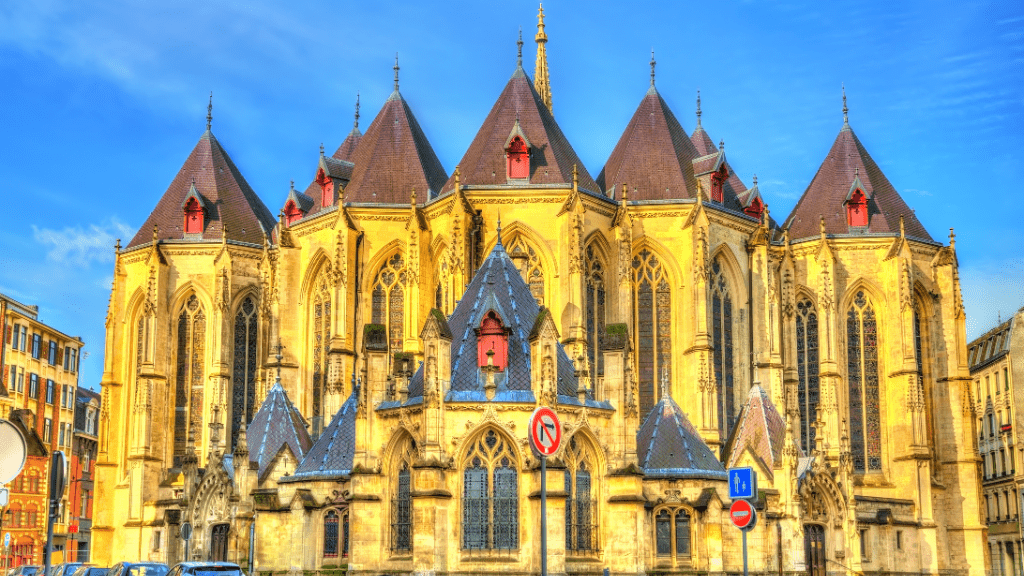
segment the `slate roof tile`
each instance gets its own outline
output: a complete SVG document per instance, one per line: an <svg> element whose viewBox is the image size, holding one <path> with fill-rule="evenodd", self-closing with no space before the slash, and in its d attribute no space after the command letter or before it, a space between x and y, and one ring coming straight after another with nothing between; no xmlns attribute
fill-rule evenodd
<svg viewBox="0 0 1024 576"><path fill-rule="evenodd" d="M312 442L306 429L304 419L289 399L285 391L279 382L275 382L247 429L247 442L249 449L249 460L258 464L261 478L282 448L288 448L297 460L301 460L311 447Z"/></svg>
<svg viewBox="0 0 1024 576"><path fill-rule="evenodd" d="M637 432L637 455L640 466L648 477L693 478L713 480L727 480L727 475L725 469L669 394L663 394L661 400L654 406Z"/></svg>
<svg viewBox="0 0 1024 576"><path fill-rule="evenodd" d="M352 469L355 447L356 416L358 405L358 387L356 387L315 443L308 451L296 468L295 473L277 480L282 483L316 480L338 480L349 475Z"/></svg>
<svg viewBox="0 0 1024 576"><path fill-rule="evenodd" d="M773 404L764 388L756 383L750 390L747 404L738 426L738 434L732 445L732 449L728 457L729 467L736 467L743 454L748 448L771 469L781 465L781 454L785 439L785 420Z"/></svg>

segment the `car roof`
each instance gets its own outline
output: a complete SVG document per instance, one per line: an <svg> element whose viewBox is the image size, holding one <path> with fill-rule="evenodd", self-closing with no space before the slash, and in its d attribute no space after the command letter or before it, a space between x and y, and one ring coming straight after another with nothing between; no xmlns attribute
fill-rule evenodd
<svg viewBox="0 0 1024 576"><path fill-rule="evenodd" d="M219 562L221 561L213 562L190 561L188 562L181 562L175 566L190 567L217 567L240 568L239 564L228 562Z"/></svg>

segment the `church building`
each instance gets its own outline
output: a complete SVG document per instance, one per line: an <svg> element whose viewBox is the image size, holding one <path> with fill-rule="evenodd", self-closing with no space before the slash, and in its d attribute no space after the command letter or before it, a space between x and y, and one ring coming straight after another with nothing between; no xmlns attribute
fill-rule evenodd
<svg viewBox="0 0 1024 576"><path fill-rule="evenodd" d="M562 424L562 447L547 463L547 569L553 574L741 573L741 532L730 524L726 468L750 465L759 475L758 524L747 535L752 573L979 575L985 571L985 526L980 522L975 413L954 236L938 241L921 224L854 133L845 106L836 139L791 215L774 220L753 176L747 184L701 122L699 94L695 124L688 132L656 88L653 57L650 84L597 177L582 164L554 115L541 10L533 78L518 63L458 165L446 171L400 90L396 60L394 89L364 133L357 123L335 152L310 159L308 186L258 196L211 131L211 122L135 237L118 249L106 326L92 559L103 566L121 560L229 560L253 572L381 574L540 574L540 467L527 441L527 422L538 405L554 408Z"/></svg>

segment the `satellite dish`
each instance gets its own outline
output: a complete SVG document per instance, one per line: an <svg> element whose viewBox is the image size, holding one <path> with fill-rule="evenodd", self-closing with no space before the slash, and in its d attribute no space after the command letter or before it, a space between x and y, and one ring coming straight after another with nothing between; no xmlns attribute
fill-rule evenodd
<svg viewBox="0 0 1024 576"><path fill-rule="evenodd" d="M27 455L27 444L20 430L9 421L5 419L0 419L0 457L0 484L6 484L10 482L20 474L25 464Z"/></svg>

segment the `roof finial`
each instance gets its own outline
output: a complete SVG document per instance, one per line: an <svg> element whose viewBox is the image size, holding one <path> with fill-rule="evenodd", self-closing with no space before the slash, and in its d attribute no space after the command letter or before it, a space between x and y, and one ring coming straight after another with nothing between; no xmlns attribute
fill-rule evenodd
<svg viewBox="0 0 1024 576"><path fill-rule="evenodd" d="M551 92L546 53L546 48L547 36L545 32L544 15L542 4L540 4L538 14L538 29L535 39L537 46L537 53L534 78L534 87L546 107L553 113Z"/></svg>
<svg viewBox="0 0 1024 576"><path fill-rule="evenodd" d="M572 179L573 178L572 184L574 193L578 191L578 169L577 164L573 163Z"/></svg>
<svg viewBox="0 0 1024 576"><path fill-rule="evenodd" d="M622 187L622 199L623 205L627 204L628 202L628 188L627 184L623 184Z"/></svg>
<svg viewBox="0 0 1024 576"><path fill-rule="evenodd" d="M290 180L290 187L291 191L294 191L294 179Z"/></svg>
<svg viewBox="0 0 1024 576"><path fill-rule="evenodd" d="M698 88L697 93L696 109L697 127L700 128L701 126L701 114L702 116L701 108L701 104L700 91Z"/></svg>
<svg viewBox="0 0 1024 576"><path fill-rule="evenodd" d="M650 62L651 72L650 74L651 78L651 87L655 87L655 71L656 61L654 55L654 50L652 47L651 54L651 58Z"/></svg>
<svg viewBox="0 0 1024 576"><path fill-rule="evenodd" d="M820 234L824 237L826 233L826 230L825 219L823 215L820 215Z"/></svg>
<svg viewBox="0 0 1024 576"><path fill-rule="evenodd" d="M153 229L152 241L154 245L157 243L158 239L158 227L155 223ZM951 238L952 236L952 228L951 230Z"/></svg>
<svg viewBox="0 0 1024 576"><path fill-rule="evenodd" d="M755 186L756 188L758 181L757 176L755 173L752 178L753 186Z"/></svg>
<svg viewBox="0 0 1024 576"><path fill-rule="evenodd" d="M845 85L843 82L842 87L843 107L844 123L844 127L849 127L848 119L848 115L847 98L845 92Z"/></svg>
<svg viewBox="0 0 1024 576"><path fill-rule="evenodd" d="M457 164L453 175L455 180L455 189L457 193L461 188L461 184L460 180L461 176L460 172L460 168Z"/></svg>
<svg viewBox="0 0 1024 576"><path fill-rule="evenodd" d="M395 74L394 77L394 88L395 92L399 92L399 71L400 69L398 61L398 52L396 52L395 60L395 64L393 68Z"/></svg>
<svg viewBox="0 0 1024 576"><path fill-rule="evenodd" d="M416 205L416 192L414 186L411 191L411 204L414 209L415 209Z"/></svg>
<svg viewBox="0 0 1024 576"><path fill-rule="evenodd" d="M855 167L855 178L858 178L859 180L859 167Z"/></svg>
<svg viewBox="0 0 1024 576"><path fill-rule="evenodd" d="M212 120L212 90L210 94L208 106L207 122L206 126L206 130L210 132Z"/></svg>
<svg viewBox="0 0 1024 576"><path fill-rule="evenodd" d="M277 369L276 382L280 384L281 366L281 362L283 358L282 351L285 347L281 344L280 337L278 343L278 344L272 348L276 351Z"/></svg>
<svg viewBox="0 0 1024 576"><path fill-rule="evenodd" d="M720 139L719 147L719 151L722 153L724 153L724 149L725 145L724 143L724 139Z"/></svg>
<svg viewBox="0 0 1024 576"><path fill-rule="evenodd" d="M500 209L497 214L497 224L496 229L497 241L497 245L503 246L502 242L501 225Z"/></svg>
<svg viewBox="0 0 1024 576"><path fill-rule="evenodd" d="M517 67L522 67L522 49L523 45L522 34L522 28L520 25L519 31L519 35L517 43Z"/></svg>
<svg viewBox="0 0 1024 576"><path fill-rule="evenodd" d="M360 113L359 111L360 107L360 96L357 90L357 100L355 105L354 124L354 130L358 130Z"/></svg>
<svg viewBox="0 0 1024 576"><path fill-rule="evenodd" d="M955 250L955 238L954 229L951 227L949 232L950 248L954 248Z"/></svg>
<svg viewBox="0 0 1024 576"><path fill-rule="evenodd" d="M905 234L904 217L903 215L900 215L899 223L900 225L900 236L901 238L905 238Z"/></svg>
<svg viewBox="0 0 1024 576"><path fill-rule="evenodd" d="M324 145L322 142L320 145L320 156L323 157L324 155Z"/></svg>

